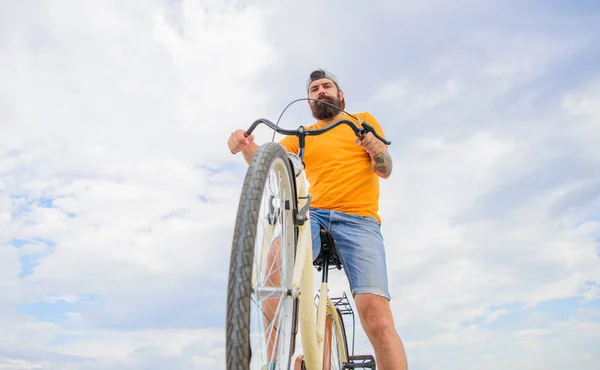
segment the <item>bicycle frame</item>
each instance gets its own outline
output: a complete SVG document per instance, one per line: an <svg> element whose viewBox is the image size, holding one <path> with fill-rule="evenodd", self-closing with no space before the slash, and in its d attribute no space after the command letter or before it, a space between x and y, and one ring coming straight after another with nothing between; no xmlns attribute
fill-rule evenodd
<svg viewBox="0 0 600 370"><path fill-rule="evenodd" d="M308 297L307 292L314 292L313 283L313 259L309 212L307 216L305 223L299 226L296 257L292 283L292 296L299 299L299 323L302 339L304 361L307 370L322 370L325 351L326 330L326 320L328 313L332 316L333 320L337 320L334 305L329 296L327 282L322 282L320 288L316 314L313 300ZM303 168L296 177L298 208L302 209L308 200L308 184ZM333 332L327 335L334 336L340 334ZM342 356L347 362L347 353Z"/></svg>

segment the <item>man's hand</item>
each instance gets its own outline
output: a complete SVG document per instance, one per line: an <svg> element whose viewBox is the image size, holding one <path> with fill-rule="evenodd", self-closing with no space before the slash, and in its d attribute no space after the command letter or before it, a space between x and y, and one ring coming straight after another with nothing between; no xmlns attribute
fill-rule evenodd
<svg viewBox="0 0 600 370"><path fill-rule="evenodd" d="M246 135L244 130L238 129L233 132L230 136L228 142L228 147L232 154L235 154L245 149L253 143L254 137L253 135L247 136Z"/></svg>
<svg viewBox="0 0 600 370"><path fill-rule="evenodd" d="M362 136L362 138L356 138L356 144L363 147L371 157L373 157L382 152L387 150L387 146L382 141L378 139L370 132L366 133L368 134Z"/></svg>
<svg viewBox="0 0 600 370"><path fill-rule="evenodd" d="M240 129L233 131L230 136L228 142L228 148L232 154L237 154L238 152L242 152L247 163L249 163L252 157L258 148L258 145L254 141L254 135L246 136L245 131Z"/></svg>
<svg viewBox="0 0 600 370"><path fill-rule="evenodd" d="M377 138L369 131L366 135L356 139L356 144L363 147L368 154L370 155L374 171L382 178L388 178L392 171L392 161L387 149L387 145Z"/></svg>

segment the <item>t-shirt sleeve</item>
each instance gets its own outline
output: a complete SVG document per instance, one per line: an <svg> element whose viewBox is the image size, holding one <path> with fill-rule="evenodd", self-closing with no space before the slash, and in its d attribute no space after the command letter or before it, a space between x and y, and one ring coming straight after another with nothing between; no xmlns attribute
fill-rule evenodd
<svg viewBox="0 0 600 370"><path fill-rule="evenodd" d="M287 151L293 153L298 154L299 146L298 138L296 136L292 135L288 135L279 141L279 144L283 146L286 150Z"/></svg>
<svg viewBox="0 0 600 370"><path fill-rule="evenodd" d="M361 120L370 125L374 128L378 135L386 139L385 133L383 129L379 123L374 116L367 112L366 112L361 115Z"/></svg>

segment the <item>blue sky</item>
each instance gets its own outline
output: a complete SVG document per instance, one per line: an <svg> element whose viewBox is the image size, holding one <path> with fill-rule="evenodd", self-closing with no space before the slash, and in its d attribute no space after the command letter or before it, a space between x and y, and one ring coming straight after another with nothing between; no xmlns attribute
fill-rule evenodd
<svg viewBox="0 0 600 370"><path fill-rule="evenodd" d="M324 67L338 74L350 112L368 111L376 117L393 143L394 175L381 183L383 231L386 242L393 313L413 370L443 369L597 369L600 362L600 150L600 5L594 1L431 1L317 2L154 0L136 4L113 0L101 2L4 2L0 4L0 251L0 369L224 369L224 336L227 269L236 207L246 168L243 158L229 154L226 144L229 134L263 116L275 120L290 101L304 96L304 80L312 68ZM305 103L289 108L281 123L286 128L313 123ZM356 352L372 353L366 337L357 329ZM340 293L348 287L341 274L333 274L332 293ZM271 140L272 132L258 128L257 143Z"/></svg>

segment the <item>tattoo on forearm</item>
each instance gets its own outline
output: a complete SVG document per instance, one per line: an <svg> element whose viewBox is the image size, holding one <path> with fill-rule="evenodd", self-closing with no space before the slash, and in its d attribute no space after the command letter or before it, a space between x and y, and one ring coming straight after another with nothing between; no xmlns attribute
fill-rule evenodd
<svg viewBox="0 0 600 370"><path fill-rule="evenodd" d="M373 159L373 165L375 172L382 176L386 177L390 175L392 170L392 162L389 153L383 152L378 153Z"/></svg>

